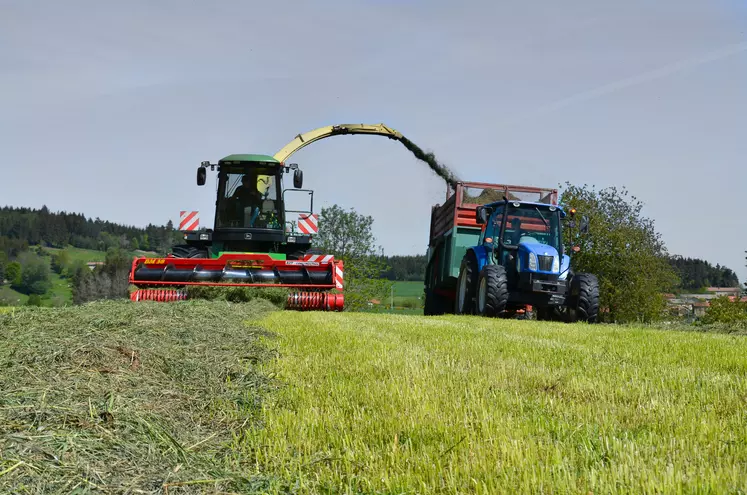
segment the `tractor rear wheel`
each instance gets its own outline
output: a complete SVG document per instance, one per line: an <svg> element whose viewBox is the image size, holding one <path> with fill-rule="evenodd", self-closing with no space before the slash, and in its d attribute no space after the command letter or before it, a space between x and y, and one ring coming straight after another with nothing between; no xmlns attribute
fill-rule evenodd
<svg viewBox="0 0 747 495"><path fill-rule="evenodd" d="M201 249L194 246L188 245L177 245L172 248L172 253L174 257L179 258L207 258L208 254L206 249Z"/></svg>
<svg viewBox="0 0 747 495"><path fill-rule="evenodd" d="M477 282L477 260L473 252L469 251L463 258L460 269L459 276L457 282L455 306L455 314L474 314L474 299Z"/></svg>
<svg viewBox="0 0 747 495"><path fill-rule="evenodd" d="M581 321L589 323L594 323L597 321L599 309L599 283L596 275L585 273L580 273L575 275L571 281L571 294L573 321Z"/></svg>
<svg viewBox="0 0 747 495"><path fill-rule="evenodd" d="M477 294L477 313L482 316L494 317L499 315L505 311L508 301L508 279L505 267L498 265L487 265L482 270L479 276Z"/></svg>

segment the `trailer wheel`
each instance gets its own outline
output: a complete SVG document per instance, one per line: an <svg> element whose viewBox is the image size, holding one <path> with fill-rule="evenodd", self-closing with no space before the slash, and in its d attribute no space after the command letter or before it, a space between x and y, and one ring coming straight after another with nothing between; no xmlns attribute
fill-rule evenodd
<svg viewBox="0 0 747 495"><path fill-rule="evenodd" d="M461 264L459 276L457 282L455 306L455 314L474 314L474 300L476 285L477 265L477 261L473 252L469 251L464 257Z"/></svg>
<svg viewBox="0 0 747 495"><path fill-rule="evenodd" d="M481 271L478 282L477 297L477 313L482 316L494 317L501 314L506 308L508 301L508 279L505 267L498 265L487 265Z"/></svg>
<svg viewBox="0 0 747 495"><path fill-rule="evenodd" d="M174 257L179 258L207 258L208 254L206 250L198 248L194 246L188 245L177 245L172 248L172 253Z"/></svg>
<svg viewBox="0 0 747 495"><path fill-rule="evenodd" d="M445 298L439 294L436 293L432 290L425 290L424 316L430 316L441 315L445 313L444 304L445 306Z"/></svg>

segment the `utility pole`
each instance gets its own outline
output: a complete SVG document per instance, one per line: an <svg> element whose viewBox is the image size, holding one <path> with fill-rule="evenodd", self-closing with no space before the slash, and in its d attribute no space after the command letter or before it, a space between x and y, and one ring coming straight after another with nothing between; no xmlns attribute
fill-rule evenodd
<svg viewBox="0 0 747 495"><path fill-rule="evenodd" d="M390 311L393 311L393 298L394 286L392 283L392 286L390 288Z"/></svg>

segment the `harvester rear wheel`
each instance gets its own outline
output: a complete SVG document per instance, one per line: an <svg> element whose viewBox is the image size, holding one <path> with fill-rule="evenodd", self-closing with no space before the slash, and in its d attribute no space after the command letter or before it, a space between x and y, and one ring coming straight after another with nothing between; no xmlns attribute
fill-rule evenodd
<svg viewBox="0 0 747 495"><path fill-rule="evenodd" d="M172 253L174 257L179 258L207 258L208 256L207 250L198 248L194 246L188 245L177 245L172 248Z"/></svg>
<svg viewBox="0 0 747 495"><path fill-rule="evenodd" d="M477 260L473 252L469 251L464 257L461 264L456 290L455 310L455 314L473 314L475 305L474 303L475 291L477 284Z"/></svg>
<svg viewBox="0 0 747 495"><path fill-rule="evenodd" d="M482 270L478 279L477 300L477 313L482 316L494 317L499 315L505 311L508 301L508 279L505 267L498 265L487 265Z"/></svg>

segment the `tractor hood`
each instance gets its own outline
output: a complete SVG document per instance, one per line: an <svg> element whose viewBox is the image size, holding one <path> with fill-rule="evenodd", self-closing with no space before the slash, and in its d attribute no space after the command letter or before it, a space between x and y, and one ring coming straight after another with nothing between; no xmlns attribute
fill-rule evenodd
<svg viewBox="0 0 747 495"><path fill-rule="evenodd" d="M527 241L521 240L519 244L519 250L523 251L537 255L550 256L558 256L558 251L554 247L534 241Z"/></svg>
<svg viewBox="0 0 747 495"><path fill-rule="evenodd" d="M533 239L522 238L519 243L519 263L520 271L527 271L551 274L560 274L560 261L558 251L552 246L540 243Z"/></svg>

